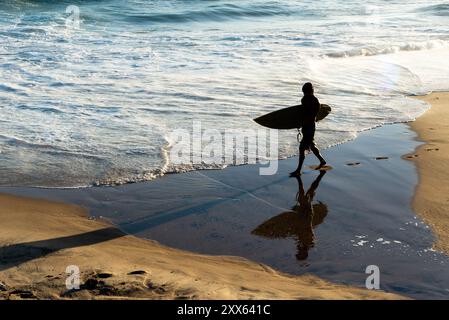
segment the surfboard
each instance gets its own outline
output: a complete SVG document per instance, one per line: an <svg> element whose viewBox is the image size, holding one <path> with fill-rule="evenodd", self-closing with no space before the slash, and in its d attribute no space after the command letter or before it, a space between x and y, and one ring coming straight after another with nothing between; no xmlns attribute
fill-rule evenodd
<svg viewBox="0 0 449 320"><path fill-rule="evenodd" d="M301 127L302 107L300 104L295 106L289 107L269 113L253 120L263 126L273 129L293 129ZM317 116L317 121L321 121L323 119L328 116L331 111L331 107L325 104L321 104L321 106Z"/></svg>

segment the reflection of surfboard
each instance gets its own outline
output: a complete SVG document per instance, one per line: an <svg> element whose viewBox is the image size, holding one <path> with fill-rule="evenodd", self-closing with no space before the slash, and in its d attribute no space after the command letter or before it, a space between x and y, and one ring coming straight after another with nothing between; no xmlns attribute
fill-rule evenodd
<svg viewBox="0 0 449 320"><path fill-rule="evenodd" d="M297 105L272 112L257 118L253 120L259 124L266 127L274 129L291 129L300 128L301 126L302 109L301 105ZM317 116L317 121L324 119L331 111L331 107L325 104L321 104L321 106Z"/></svg>
<svg viewBox="0 0 449 320"><path fill-rule="evenodd" d="M252 234L268 238L283 238L295 236L302 236L302 232L311 227L309 222L311 222L313 228L322 223L328 213L328 209L326 205L320 202L313 205L313 212L312 221L310 221L301 210L284 212L264 222L251 232Z"/></svg>

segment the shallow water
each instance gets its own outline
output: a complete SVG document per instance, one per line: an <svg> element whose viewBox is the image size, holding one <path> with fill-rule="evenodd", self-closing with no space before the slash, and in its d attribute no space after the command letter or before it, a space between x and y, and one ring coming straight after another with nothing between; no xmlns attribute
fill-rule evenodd
<svg viewBox="0 0 449 320"><path fill-rule="evenodd" d="M278 174L271 176L259 176L259 166L242 166L212 171L199 171L176 175L168 175L155 181L114 187L99 187L68 190L0 187L0 191L74 203L88 207L93 218L102 216L130 234L155 240L169 246L207 254L241 256L267 264L279 270L295 274L311 273L332 281L364 287L367 276L365 269L370 265L379 266L381 289L417 298L447 298L449 294L448 257L431 249L434 239L432 232L413 212L410 205L418 179L414 163L402 159L402 155L412 152L419 143L415 134L403 123L380 128L363 133L356 140L326 150L324 155L333 168L318 180L318 171L306 169L302 177L304 189L312 198L313 218L307 215L307 204L301 203L302 210L290 211L297 204L298 181L287 176L296 164L297 158L280 161ZM314 157L307 157L307 166L315 162ZM315 192L311 187L315 180Z"/></svg>
<svg viewBox="0 0 449 320"><path fill-rule="evenodd" d="M449 28L447 4L441 1L390 1L386 5L380 1L272 1L144 1L138 0L82 1L33 1L16 0L3 3L0 12L0 111L0 185L70 187L97 184L115 184L152 179L167 172L187 170L189 166L172 164L168 157L172 143L169 133L178 128L191 129L193 120L201 121L203 129L258 129L251 119L274 109L299 103L299 83L314 81L321 102L333 105L332 116L322 123L319 143L323 148L354 138L360 131L387 123L411 120L428 108L424 103L408 99L406 95L426 93L430 90L447 89ZM289 132L280 134L279 158L297 154L295 135ZM69 5L79 7L80 28L71 22L72 14L65 12ZM219 161L218 168L233 163ZM200 162L195 168L211 167ZM243 152L244 146L237 146L237 152Z"/></svg>

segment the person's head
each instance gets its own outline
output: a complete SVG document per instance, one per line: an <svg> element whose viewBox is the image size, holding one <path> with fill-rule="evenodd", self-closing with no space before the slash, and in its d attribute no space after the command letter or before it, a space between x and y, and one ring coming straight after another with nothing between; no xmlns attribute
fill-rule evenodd
<svg viewBox="0 0 449 320"><path fill-rule="evenodd" d="M308 82L306 83L302 86L302 91L304 94L305 95L313 95L314 93L314 89L312 83Z"/></svg>

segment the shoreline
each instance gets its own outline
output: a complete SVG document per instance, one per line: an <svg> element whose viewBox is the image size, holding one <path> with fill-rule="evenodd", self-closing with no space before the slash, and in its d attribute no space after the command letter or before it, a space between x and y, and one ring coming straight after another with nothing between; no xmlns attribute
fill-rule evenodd
<svg viewBox="0 0 449 320"><path fill-rule="evenodd" d="M151 183L167 176L178 175L195 172L220 171L235 167L248 166L260 166L259 162L254 163L232 164L226 164L216 165L218 167L198 168L176 171L165 171L161 168L149 173L155 177L150 179L133 179L123 178L122 180L127 182L118 183L94 182L84 185L61 186L39 185L20 185L8 184L0 185L0 188L23 188L32 189L55 190L74 190L94 188L109 188L118 187L136 184L142 184ZM349 143L357 139L361 135L380 128L395 125L408 124L417 120L406 120L390 122L387 122L380 124L355 132L355 136L320 148L321 151L332 149L344 144ZM294 159L297 159L298 155L291 154L293 155L284 156L273 161L286 161ZM422 96L407 96L407 98L415 99ZM425 110L417 117L419 118L429 110ZM164 173L160 173L161 170Z"/></svg>
<svg viewBox="0 0 449 320"><path fill-rule="evenodd" d="M418 135L419 140L423 142L414 152L405 156L406 159L414 162L417 167L419 175L419 180L412 203L414 209L424 221L430 225L437 238L434 244L434 250L440 250L449 256L449 212L447 209L449 205L449 185L442 182L449 181L449 142L442 137L449 137L449 92L436 92L417 98L431 104L431 108L415 121L410 123L410 126Z"/></svg>

